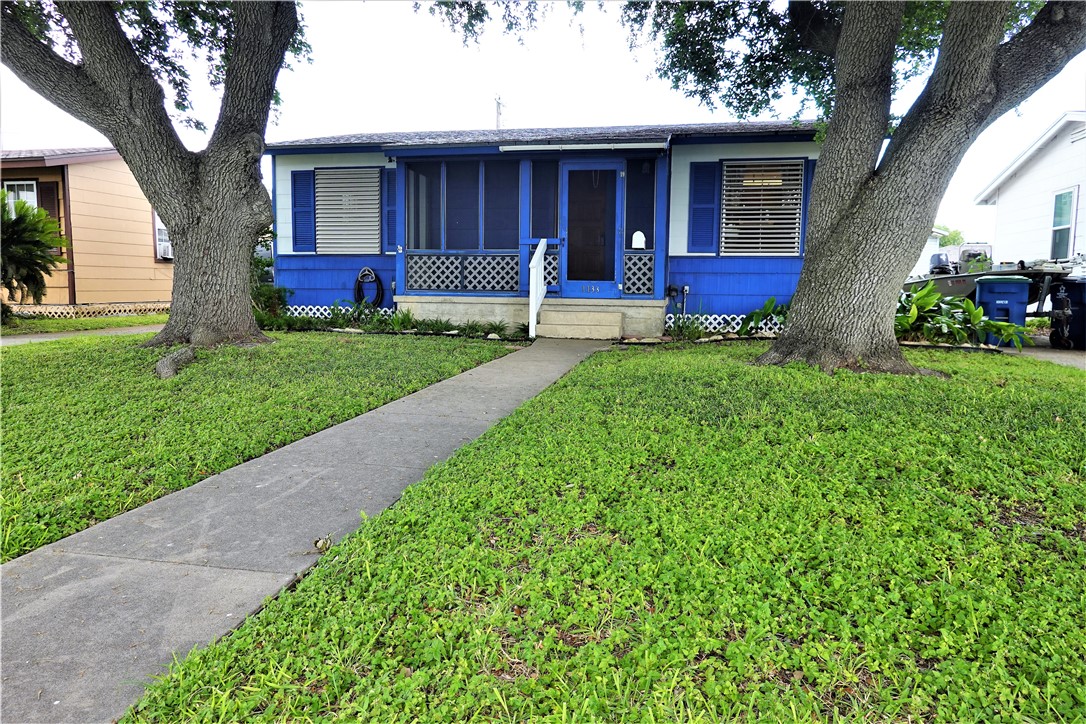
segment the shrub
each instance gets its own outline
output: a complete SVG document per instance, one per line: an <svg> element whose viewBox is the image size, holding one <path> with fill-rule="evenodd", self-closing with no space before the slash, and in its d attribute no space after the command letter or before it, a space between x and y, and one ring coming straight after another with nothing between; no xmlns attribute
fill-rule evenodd
<svg viewBox="0 0 1086 724"><path fill-rule="evenodd" d="M1011 323L992 320L984 316L984 310L967 298L942 296L930 280L925 286L901 294L895 319L895 334L899 340L935 343L980 345L989 333L997 337L1001 343L1012 344L1020 350L1024 340L1028 340L1026 328Z"/></svg>
<svg viewBox="0 0 1086 724"><path fill-rule="evenodd" d="M397 310L388 318L390 330L397 332L403 332L416 329L418 322L409 308L402 308Z"/></svg>
<svg viewBox="0 0 1086 724"><path fill-rule="evenodd" d="M743 321L737 333L741 336L749 336L760 330L763 323L771 318L776 320L782 327L786 325L788 312L788 304L777 304L774 297L770 297L761 308L753 311L744 316Z"/></svg>
<svg viewBox="0 0 1086 724"><path fill-rule="evenodd" d="M40 304L46 290L46 278L63 261L63 257L55 255L54 250L67 245L66 239L61 238L59 224L44 209L33 206L22 200L16 200L9 207L7 192L0 190L0 270L0 282L5 290L9 301L23 301L29 296L35 304ZM7 310L0 313L6 317Z"/></svg>
<svg viewBox="0 0 1086 724"><path fill-rule="evenodd" d="M256 308L254 312L257 323L262 330L291 332L306 331L322 331L333 327L329 320L306 316L274 315Z"/></svg>
<svg viewBox="0 0 1086 724"><path fill-rule="evenodd" d="M458 329L449 319L418 319L416 325L418 332L433 334L442 334Z"/></svg>
<svg viewBox="0 0 1086 724"><path fill-rule="evenodd" d="M488 322L483 325L483 331L484 335L489 335L493 334L499 337L505 337L507 334L507 323L501 320Z"/></svg>
<svg viewBox="0 0 1086 724"><path fill-rule="evenodd" d="M692 341L699 339L704 336L706 330L698 317L694 315L684 314L680 314L673 315L673 320L667 327L665 331L668 335L677 340Z"/></svg>

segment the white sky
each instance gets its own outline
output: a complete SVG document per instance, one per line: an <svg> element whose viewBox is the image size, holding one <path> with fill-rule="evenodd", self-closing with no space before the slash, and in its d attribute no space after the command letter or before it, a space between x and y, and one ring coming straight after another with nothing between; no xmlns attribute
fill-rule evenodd
<svg viewBox="0 0 1086 724"><path fill-rule="evenodd" d="M494 128L497 96L502 97L502 127L556 127L715 122L735 120L726 110L711 112L655 76L655 51L649 47L630 51L627 31L619 25L619 4L601 9L589 2L580 16L574 16L559 2L536 29L525 34L521 45L495 25L487 29L480 44L465 46L459 35L424 11L414 12L411 1L333 2L322 0L302 4L314 61L280 74L279 87L284 103L277 123L268 128L268 141L365 132ZM967 153L944 198L936 221L962 230L967 241L990 243L994 225L994 208L973 206L973 198L1008 164L1066 111L1086 108L1086 57L1083 53L1025 103L993 124ZM0 148L52 148L109 145L100 134L49 104L27 88L6 67L0 70ZM196 114L212 127L218 103L210 91L196 89ZM204 135L185 130L181 136L192 149L206 144ZM797 103L788 97L779 106L784 118L790 117ZM904 111L911 98L903 98L894 111Z"/></svg>

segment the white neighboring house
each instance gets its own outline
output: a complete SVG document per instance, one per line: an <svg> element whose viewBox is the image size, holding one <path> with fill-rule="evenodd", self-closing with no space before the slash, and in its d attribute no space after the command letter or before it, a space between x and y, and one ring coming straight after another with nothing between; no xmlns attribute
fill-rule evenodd
<svg viewBox="0 0 1086 724"><path fill-rule="evenodd" d="M976 204L996 206L996 227L993 245L994 262L1031 261L1041 259L1064 259L1086 251L1086 201L1083 197L1086 189L1086 111L1072 111L1066 113L1015 160L976 197Z"/></svg>

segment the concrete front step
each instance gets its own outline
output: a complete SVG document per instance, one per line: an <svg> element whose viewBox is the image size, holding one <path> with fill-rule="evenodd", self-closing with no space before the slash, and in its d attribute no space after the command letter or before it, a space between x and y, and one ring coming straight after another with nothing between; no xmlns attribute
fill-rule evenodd
<svg viewBox="0 0 1086 724"><path fill-rule="evenodd" d="M537 338L568 339L605 340L619 339L621 335L621 327L610 325L578 325L556 324L538 324L536 328Z"/></svg>
<svg viewBox="0 0 1086 724"><path fill-rule="evenodd" d="M540 320L536 330L538 337L577 339L617 339L622 336L623 316L621 311L601 311L571 308L552 308L541 308Z"/></svg>
<svg viewBox="0 0 1086 724"><path fill-rule="evenodd" d="M544 308L540 312L539 323L548 325L599 326L615 326L621 330L622 322L622 313L618 311L601 311L577 309Z"/></svg>

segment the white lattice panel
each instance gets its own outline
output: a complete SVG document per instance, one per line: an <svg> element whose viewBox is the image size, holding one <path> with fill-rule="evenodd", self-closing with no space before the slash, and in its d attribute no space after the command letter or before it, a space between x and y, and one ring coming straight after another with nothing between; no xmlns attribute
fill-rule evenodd
<svg viewBox="0 0 1086 724"><path fill-rule="evenodd" d="M293 305L287 307L287 316L308 317L323 319L327 319L331 317L332 306L310 305ZM391 316L395 311L391 308L376 308L375 313L385 316Z"/></svg>
<svg viewBox="0 0 1086 724"><path fill-rule="evenodd" d="M556 254L548 254L544 256L544 284L547 286L557 286L559 283L559 256Z"/></svg>
<svg viewBox="0 0 1086 724"><path fill-rule="evenodd" d="M408 255L406 261L406 285L408 289L437 290L456 290L461 288L461 259L457 256L433 255Z"/></svg>
<svg viewBox="0 0 1086 724"><path fill-rule="evenodd" d="M706 332L715 333L734 333L738 331L746 315L703 315L697 314L677 315L668 313L665 318L665 324L670 327L677 318L681 318L697 320ZM763 320L756 331L772 334L778 334L785 328L775 317L771 316Z"/></svg>
<svg viewBox="0 0 1086 724"><path fill-rule="evenodd" d="M633 295L652 295L654 288L654 256L650 254L625 254L623 260L623 293Z"/></svg>
<svg viewBox="0 0 1086 724"><path fill-rule="evenodd" d="M519 287L519 255L480 255L464 257L463 288L467 290L480 291L517 291Z"/></svg>
<svg viewBox="0 0 1086 724"><path fill-rule="evenodd" d="M114 303L71 305L12 305L13 313L19 316L31 316L60 319L89 318L124 315L135 315L168 313L170 309L170 302L149 302L145 303Z"/></svg>

